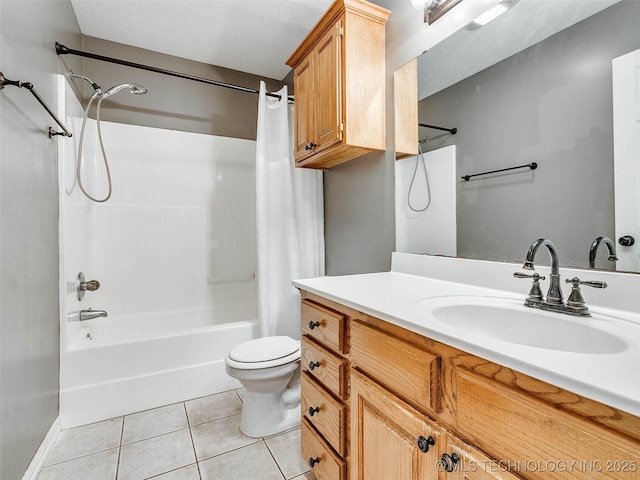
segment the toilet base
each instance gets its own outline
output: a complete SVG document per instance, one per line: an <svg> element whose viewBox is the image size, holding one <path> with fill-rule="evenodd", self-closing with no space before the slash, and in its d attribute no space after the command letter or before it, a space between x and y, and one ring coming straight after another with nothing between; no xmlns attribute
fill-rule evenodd
<svg viewBox="0 0 640 480"><path fill-rule="evenodd" d="M243 434L249 437L256 438L273 435L299 426L301 421L301 414L299 397L299 383L283 394L263 393L255 393L245 392L241 417L240 430ZM283 398L295 396L295 392L290 394L289 391L298 388L297 401L287 405L283 402Z"/></svg>

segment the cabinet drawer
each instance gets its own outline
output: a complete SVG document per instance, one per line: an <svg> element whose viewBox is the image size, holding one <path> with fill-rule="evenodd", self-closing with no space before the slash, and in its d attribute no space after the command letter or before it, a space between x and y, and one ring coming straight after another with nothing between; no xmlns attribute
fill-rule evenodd
<svg viewBox="0 0 640 480"><path fill-rule="evenodd" d="M361 323L352 321L351 332L352 353L351 358L352 366L362 370L404 400L423 409L439 412L440 408L440 368L441 360L440 356L428 352L398 338Z"/></svg>
<svg viewBox="0 0 640 480"><path fill-rule="evenodd" d="M457 376L458 406L458 425L461 433L470 439L478 447L502 461L515 466L512 470L528 479L611 479L637 478L640 461L640 444L596 426L585 420L557 410L551 406L467 370L459 369Z"/></svg>
<svg viewBox="0 0 640 480"><path fill-rule="evenodd" d="M346 378L347 370L347 361L308 339L307 335L302 338L302 368L339 398L343 399L347 399L347 382Z"/></svg>
<svg viewBox="0 0 640 480"><path fill-rule="evenodd" d="M307 418L324 437L331 446L342 456L346 456L346 409L345 405L334 398L306 373L302 374L302 389L301 406L303 415Z"/></svg>
<svg viewBox="0 0 640 480"><path fill-rule="evenodd" d="M311 466L313 462L312 471L317 480L346 480L346 462L333 452L331 448L322 439L317 433L306 418L303 418L301 425L301 451L303 459Z"/></svg>
<svg viewBox="0 0 640 480"><path fill-rule="evenodd" d="M344 315L307 300L302 300L302 333L308 335L328 347L342 353L348 353L346 338L346 316Z"/></svg>

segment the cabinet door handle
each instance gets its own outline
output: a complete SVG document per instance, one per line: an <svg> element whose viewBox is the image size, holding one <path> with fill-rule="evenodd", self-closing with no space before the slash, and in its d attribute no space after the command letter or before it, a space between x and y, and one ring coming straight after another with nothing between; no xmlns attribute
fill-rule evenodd
<svg viewBox="0 0 640 480"><path fill-rule="evenodd" d="M310 361L309 364L309 368L312 372L315 368L319 368L321 366L319 362Z"/></svg>
<svg viewBox="0 0 640 480"><path fill-rule="evenodd" d="M437 464L438 471L452 472L455 470L458 463L460 459L456 453L452 453L451 455L445 453L441 455L440 459Z"/></svg>
<svg viewBox="0 0 640 480"><path fill-rule="evenodd" d="M428 439L423 436L419 436L417 439L417 445L421 452L426 453L429 451L429 447L435 445L435 441L433 437L429 435Z"/></svg>
<svg viewBox="0 0 640 480"><path fill-rule="evenodd" d="M310 416L314 416L315 413L319 413L320 411L319 407L309 407L308 412Z"/></svg>
<svg viewBox="0 0 640 480"><path fill-rule="evenodd" d="M308 325L311 330L312 330L317 327L320 327L320 323L321 322L317 321L316 322L310 321Z"/></svg>
<svg viewBox="0 0 640 480"><path fill-rule="evenodd" d="M312 142L305 146L305 150L309 151L317 147L317 144L316 144Z"/></svg>
<svg viewBox="0 0 640 480"><path fill-rule="evenodd" d="M308 463L311 468L315 468L313 467L318 463L320 463L320 461L319 457L315 457L317 458L309 458L309 459Z"/></svg>

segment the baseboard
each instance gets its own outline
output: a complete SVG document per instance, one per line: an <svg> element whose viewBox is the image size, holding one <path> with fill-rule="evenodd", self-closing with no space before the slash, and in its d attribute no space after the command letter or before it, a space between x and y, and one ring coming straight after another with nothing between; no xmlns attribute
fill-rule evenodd
<svg viewBox="0 0 640 480"><path fill-rule="evenodd" d="M47 456L58 436L61 430L61 421L59 415L54 421L31 461L21 480L36 480Z"/></svg>

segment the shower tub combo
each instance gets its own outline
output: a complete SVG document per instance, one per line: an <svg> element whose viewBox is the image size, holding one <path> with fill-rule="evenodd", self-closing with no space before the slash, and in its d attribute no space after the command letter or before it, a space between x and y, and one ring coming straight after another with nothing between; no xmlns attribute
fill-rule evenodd
<svg viewBox="0 0 640 480"><path fill-rule="evenodd" d="M255 141L106 122L100 122L113 183L113 193L107 202L95 203L82 196L77 180L78 143L84 112L64 76L59 76L59 116L72 126L73 138L58 144L60 196L60 421L64 429L240 387L240 383L226 374L224 359L234 346L257 337L257 286L255 276ZM87 120L82 149L84 188L100 199L108 195L102 151L93 118ZM100 282L100 289L87 292L81 302L77 297L77 278L80 271ZM108 317L79 321L79 311L91 308L108 312Z"/></svg>
<svg viewBox="0 0 640 480"><path fill-rule="evenodd" d="M226 374L224 360L229 347L257 337L257 321L240 321L210 326L211 310L178 312L153 317L148 315L126 318L102 318L79 323L76 312L68 319L76 328L62 357L61 372L60 414L63 428L69 428L231 389L240 387L239 382Z"/></svg>

